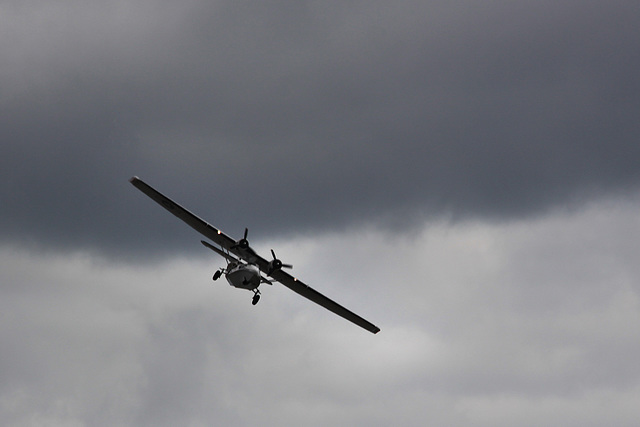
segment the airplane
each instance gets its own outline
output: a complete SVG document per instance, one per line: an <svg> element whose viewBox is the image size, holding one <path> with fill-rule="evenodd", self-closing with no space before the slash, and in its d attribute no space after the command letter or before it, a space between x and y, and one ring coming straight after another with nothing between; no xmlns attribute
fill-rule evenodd
<svg viewBox="0 0 640 427"><path fill-rule="evenodd" d="M263 283L271 285L275 280L302 296L316 303L334 313L374 334L379 332L380 328L310 287L282 269L292 269L292 264L286 264L276 257L275 251L271 250L272 259L268 260L260 256L250 247L248 239L248 228L245 228L243 237L237 241L220 230L193 214L146 183L136 176L128 180L138 189L195 230L214 242L218 247L205 240L200 240L203 245L225 258L227 266L216 271L213 276L214 281L218 280L223 274L231 287L249 290L253 292L252 304L256 305L260 298L259 286Z"/></svg>

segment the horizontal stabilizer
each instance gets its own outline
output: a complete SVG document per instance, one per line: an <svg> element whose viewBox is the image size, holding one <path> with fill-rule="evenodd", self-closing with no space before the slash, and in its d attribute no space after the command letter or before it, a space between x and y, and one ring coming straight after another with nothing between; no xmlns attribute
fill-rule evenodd
<svg viewBox="0 0 640 427"><path fill-rule="evenodd" d="M208 242L201 240L201 243L206 247L214 251L228 260L234 262L239 262L239 260L230 254L227 253L216 247Z"/></svg>

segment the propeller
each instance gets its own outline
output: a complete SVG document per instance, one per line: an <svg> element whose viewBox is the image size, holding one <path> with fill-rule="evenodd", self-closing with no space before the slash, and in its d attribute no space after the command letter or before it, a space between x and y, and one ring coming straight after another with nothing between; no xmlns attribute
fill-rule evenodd
<svg viewBox="0 0 640 427"><path fill-rule="evenodd" d="M273 260L269 262L269 270L267 274L270 275L274 272L281 269L282 268L286 268L290 269L294 267L290 264L283 264L281 260L277 258L275 253L273 249L271 249L271 253L273 258Z"/></svg>
<svg viewBox="0 0 640 427"><path fill-rule="evenodd" d="M248 228L245 228L244 234L243 238L238 241L237 243L232 246L231 245L231 249L240 248L244 250L248 249L249 247L249 243L247 239L248 233Z"/></svg>

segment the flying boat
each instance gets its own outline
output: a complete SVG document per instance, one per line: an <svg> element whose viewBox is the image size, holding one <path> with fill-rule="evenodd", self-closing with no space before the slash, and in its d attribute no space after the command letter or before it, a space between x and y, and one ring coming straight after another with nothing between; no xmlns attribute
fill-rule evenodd
<svg viewBox="0 0 640 427"><path fill-rule="evenodd" d="M248 228L245 228L243 237L237 240L232 238L220 230L200 218L135 176L129 180L134 186L178 218L211 241L201 240L202 244L224 258L227 266L215 271L212 278L215 282L223 276L232 287L253 291L252 304L256 305L260 299L261 294L258 286L264 283L272 285L274 281L279 283L308 299L351 322L375 334L379 332L380 328L307 285L297 278L288 273L283 269L292 269L293 265L284 263L277 257L272 248L269 260L262 257L250 246L248 239Z"/></svg>

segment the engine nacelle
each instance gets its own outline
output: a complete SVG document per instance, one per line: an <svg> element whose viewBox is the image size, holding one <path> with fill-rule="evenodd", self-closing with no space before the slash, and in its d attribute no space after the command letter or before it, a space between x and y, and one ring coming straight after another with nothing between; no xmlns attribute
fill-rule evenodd
<svg viewBox="0 0 640 427"><path fill-rule="evenodd" d="M276 271L281 269L283 267L283 263L278 259L275 259L271 261L270 260L268 270L268 274L271 274Z"/></svg>
<svg viewBox="0 0 640 427"><path fill-rule="evenodd" d="M246 250L249 248L249 244L248 240L243 238L238 241L235 246L240 248L241 249Z"/></svg>
<svg viewBox="0 0 640 427"><path fill-rule="evenodd" d="M266 274L270 275L274 272L279 270L283 268L292 268L293 266L289 264L283 264L281 260L276 257L275 253L272 248L271 252L273 257L273 259L269 262L268 267L268 273Z"/></svg>

